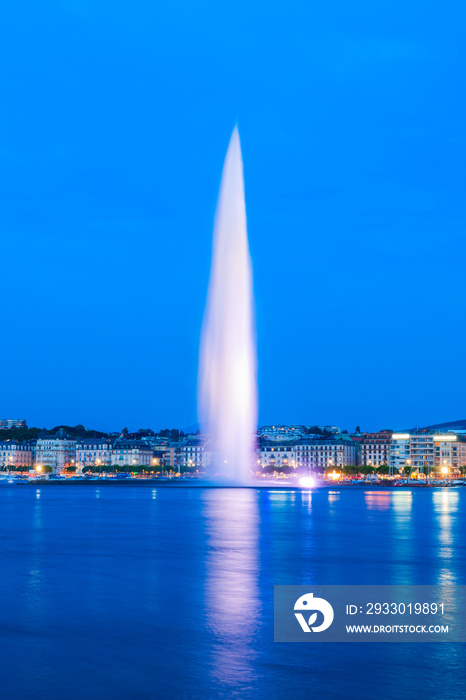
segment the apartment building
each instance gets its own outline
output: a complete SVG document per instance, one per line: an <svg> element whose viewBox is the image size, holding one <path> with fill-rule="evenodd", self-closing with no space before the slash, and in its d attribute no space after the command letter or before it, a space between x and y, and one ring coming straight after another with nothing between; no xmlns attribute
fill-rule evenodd
<svg viewBox="0 0 466 700"><path fill-rule="evenodd" d="M77 440L67 435L63 429L59 429L53 436L44 431L40 433L36 443L35 450L34 461L37 466L51 466L54 473L59 473L66 467L75 465L76 453L76 448Z"/></svg>
<svg viewBox="0 0 466 700"><path fill-rule="evenodd" d="M6 471L25 470L31 468L33 463L33 452L32 445L28 443L19 443L15 440L7 440L3 441L0 441L0 471Z"/></svg>
<svg viewBox="0 0 466 700"><path fill-rule="evenodd" d="M357 445L348 435L340 434L325 439L309 440L301 440L296 446L296 465L305 469L321 471L331 467L340 468L346 465L356 465L357 461Z"/></svg>
<svg viewBox="0 0 466 700"><path fill-rule="evenodd" d="M263 440L259 450L259 464L260 468L273 467L280 469L287 466L296 467L296 445L292 442L282 441L281 443L274 440Z"/></svg>
<svg viewBox="0 0 466 700"><path fill-rule="evenodd" d="M128 440L122 439L116 441L113 446L111 453L111 463L113 467L126 467L130 470L131 467L140 466L149 468L153 466L153 451L151 446L142 440Z"/></svg>
<svg viewBox="0 0 466 700"><path fill-rule="evenodd" d="M358 458L358 464L378 467L389 464L391 448L391 439L392 431L387 430L374 433L364 433L362 438L358 438L359 451Z"/></svg>
<svg viewBox="0 0 466 700"><path fill-rule="evenodd" d="M401 472L410 465L410 433L392 433L389 451L389 466Z"/></svg>
<svg viewBox="0 0 466 700"><path fill-rule="evenodd" d="M346 465L356 465L357 446L348 435L336 435L328 438L304 438L295 442L286 441L279 443L272 441L262 441L260 446L258 463L261 468L272 467L279 469L289 466L306 470L312 470L323 471L330 467L341 468Z"/></svg>
<svg viewBox="0 0 466 700"><path fill-rule="evenodd" d="M209 444L204 438L198 437L186 441L181 447L181 468L185 471L205 470L210 464L212 458L212 454L208 448Z"/></svg>
<svg viewBox="0 0 466 700"><path fill-rule="evenodd" d="M466 436L450 433L443 433L432 430L421 430L408 433L393 433L390 448L390 466L400 470L410 469L415 472L421 472L426 474L435 473L441 473L443 469L450 473L457 473L460 467L466 466Z"/></svg>
<svg viewBox="0 0 466 700"><path fill-rule="evenodd" d="M111 465L112 451L112 444L110 440L106 438L79 438L76 443L75 463L78 471L80 472L84 469L91 467L102 467L102 469Z"/></svg>

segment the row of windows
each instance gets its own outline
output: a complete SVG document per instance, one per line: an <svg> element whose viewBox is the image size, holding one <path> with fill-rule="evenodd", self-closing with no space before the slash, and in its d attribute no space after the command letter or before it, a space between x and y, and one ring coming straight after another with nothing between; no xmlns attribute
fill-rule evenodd
<svg viewBox="0 0 466 700"><path fill-rule="evenodd" d="M78 456L79 458L84 457L92 457L92 452L78 452ZM95 453L94 451L94 457L98 457L96 456L102 457L102 452L99 452L98 456L96 451ZM104 451L103 456L106 457L107 455L106 451L105 453Z"/></svg>
<svg viewBox="0 0 466 700"><path fill-rule="evenodd" d="M329 452L342 451L345 449L341 446L333 446L329 447L317 446L312 446L310 447L305 446L293 449L289 448L261 448L261 453L274 452L281 452L293 454L295 451L297 455L308 451L313 452L317 451L320 452Z"/></svg>
<svg viewBox="0 0 466 700"><path fill-rule="evenodd" d="M88 445L84 446L78 443L76 447L77 451L96 450L107 450L111 449L109 444L101 445Z"/></svg>
<svg viewBox="0 0 466 700"><path fill-rule="evenodd" d="M30 446L22 445L15 445L3 444L1 445L0 446L0 450L13 450L28 451L32 451Z"/></svg>
<svg viewBox="0 0 466 700"><path fill-rule="evenodd" d="M298 464L311 462L315 460L316 461L325 462L325 461L329 462L333 461L331 459L329 460L324 459L326 458L320 457L310 457L308 458L303 458L302 461L298 461ZM334 461L341 463L341 459L337 460Z"/></svg>
<svg viewBox="0 0 466 700"><path fill-rule="evenodd" d="M362 443L360 443L364 446L370 444L375 444L388 445L388 441L380 440L369 440Z"/></svg>
<svg viewBox="0 0 466 700"><path fill-rule="evenodd" d="M29 460L32 460L32 454L30 455L25 455L21 454L9 455L4 453L2 454L4 455L0 454L0 459L6 460L6 459L15 461L16 462L19 460L26 460L29 456Z"/></svg>
<svg viewBox="0 0 466 700"><path fill-rule="evenodd" d="M67 447L73 447L76 445L75 441L70 441L54 440L48 441L42 440L38 440L37 443L37 447L39 448L44 446L54 446L58 444L58 446L63 445Z"/></svg>

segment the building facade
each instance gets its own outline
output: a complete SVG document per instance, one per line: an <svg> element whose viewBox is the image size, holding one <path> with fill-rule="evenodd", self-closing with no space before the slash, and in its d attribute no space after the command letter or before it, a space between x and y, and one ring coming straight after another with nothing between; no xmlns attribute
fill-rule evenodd
<svg viewBox="0 0 466 700"><path fill-rule="evenodd" d="M310 471L317 471L322 472L327 469L331 468L340 469L345 466L355 466L357 462L357 445L349 436L341 434L333 437L315 440L302 440L296 446L296 461L297 467Z"/></svg>
<svg viewBox="0 0 466 700"><path fill-rule="evenodd" d="M272 468L282 469L286 467L296 468L296 447L295 443L286 441L278 442L274 440L263 440L260 446L258 464L262 469L267 468Z"/></svg>
<svg viewBox="0 0 466 700"><path fill-rule="evenodd" d="M359 450L358 459L358 464L379 467L385 465L389 465L391 449L391 439L392 431L381 431L376 433L364 433L361 439L358 439Z"/></svg>
<svg viewBox="0 0 466 700"><path fill-rule="evenodd" d="M389 466L395 470L401 473L410 466L410 433L393 433L391 439L389 457Z"/></svg>
<svg viewBox="0 0 466 700"><path fill-rule="evenodd" d="M204 471L209 467L212 455L208 448L209 443L204 438L198 437L186 441L181 447L181 457L180 466L183 471ZM176 453L175 451L174 456L175 458Z"/></svg>
<svg viewBox="0 0 466 700"><path fill-rule="evenodd" d="M466 466L466 437L451 434L447 435L442 435L434 436L434 470L440 474L458 474L461 467Z"/></svg>
<svg viewBox="0 0 466 700"><path fill-rule="evenodd" d="M90 467L100 467L103 471L112 465L112 444L110 440L106 438L78 438L76 445L75 463L78 473Z"/></svg>
<svg viewBox="0 0 466 700"><path fill-rule="evenodd" d="M27 443L19 443L14 440L7 440L3 441L0 441L0 471L6 471L25 470L31 468L33 463L33 450L31 444Z"/></svg>
<svg viewBox="0 0 466 700"><path fill-rule="evenodd" d="M75 465L76 451L76 440L67 435L63 429L59 429L55 435L50 435L44 432L40 433L36 443L34 460L36 467L40 472L40 468L44 466L52 467L53 473L60 473L64 468Z"/></svg>
<svg viewBox="0 0 466 700"><path fill-rule="evenodd" d="M466 466L466 436L450 433L443 433L432 430L421 430L408 433L393 433L390 448L390 466L402 472L419 472L428 475L433 473L439 475L443 473L455 474L459 472L460 467Z"/></svg>
<svg viewBox="0 0 466 700"><path fill-rule="evenodd" d="M171 442L168 447L168 461L165 466L169 467L171 469L179 472L182 465L183 459L183 447L186 441L183 442Z"/></svg>
<svg viewBox="0 0 466 700"><path fill-rule="evenodd" d="M112 467L125 468L130 472L132 467L143 467L152 468L153 464L153 451L151 446L142 440L123 440L115 441L111 454L111 463Z"/></svg>

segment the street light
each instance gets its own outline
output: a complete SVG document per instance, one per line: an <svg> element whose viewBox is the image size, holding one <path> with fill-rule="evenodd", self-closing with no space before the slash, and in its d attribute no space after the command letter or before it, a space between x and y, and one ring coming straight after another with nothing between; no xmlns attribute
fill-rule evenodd
<svg viewBox="0 0 466 700"><path fill-rule="evenodd" d="M409 457L406 461L406 467L407 477L410 476L411 460Z"/></svg>
<svg viewBox="0 0 466 700"><path fill-rule="evenodd" d="M447 479L448 477L449 469L447 465L447 461L443 459L443 464L445 465L441 468L441 472Z"/></svg>

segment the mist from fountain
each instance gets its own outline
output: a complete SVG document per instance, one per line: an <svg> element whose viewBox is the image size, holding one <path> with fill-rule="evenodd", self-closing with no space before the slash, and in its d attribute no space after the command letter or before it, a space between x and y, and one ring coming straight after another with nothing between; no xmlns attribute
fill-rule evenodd
<svg viewBox="0 0 466 700"><path fill-rule="evenodd" d="M247 232L242 158L239 134L236 126L233 131L224 164L215 220L210 278L201 339L198 388L198 410L202 431L211 437L212 461L210 475L223 474L236 484L246 484L250 478L250 472L255 463L255 432L257 428L257 366L252 271Z"/></svg>

